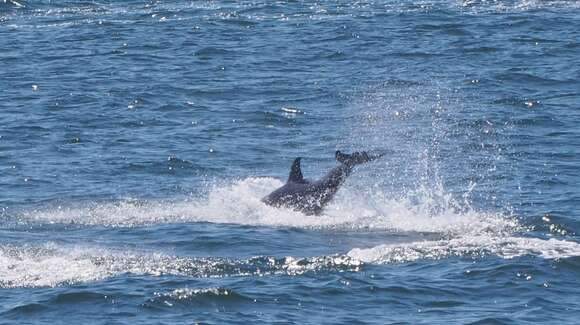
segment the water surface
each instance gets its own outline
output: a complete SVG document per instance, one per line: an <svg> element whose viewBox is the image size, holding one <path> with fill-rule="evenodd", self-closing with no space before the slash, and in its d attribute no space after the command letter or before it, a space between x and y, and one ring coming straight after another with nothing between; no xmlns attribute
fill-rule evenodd
<svg viewBox="0 0 580 325"><path fill-rule="evenodd" d="M321 1L316 3L296 1L38 1L0 3L0 306L0 323L95 324L269 323L324 324L349 323L455 323L502 324L547 322L574 325L580 315L579 173L580 155L580 7L576 1ZM316 179L336 164L332 154L338 149L346 151L366 149L388 152L384 159L358 168L322 216L309 216L263 205L259 199L285 182L293 158L302 156L305 176Z"/></svg>

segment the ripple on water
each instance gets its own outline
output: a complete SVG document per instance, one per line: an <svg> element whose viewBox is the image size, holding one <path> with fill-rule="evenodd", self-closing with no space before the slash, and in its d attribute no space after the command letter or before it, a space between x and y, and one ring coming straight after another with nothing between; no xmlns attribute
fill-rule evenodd
<svg viewBox="0 0 580 325"><path fill-rule="evenodd" d="M188 288L186 287L163 293L159 292L154 292L154 297L147 300L143 305L147 308L206 308L215 309L217 305L222 309L230 309L238 306L242 307L247 303L253 303L254 299L244 295L240 294L235 291L230 289L217 287L213 288Z"/></svg>

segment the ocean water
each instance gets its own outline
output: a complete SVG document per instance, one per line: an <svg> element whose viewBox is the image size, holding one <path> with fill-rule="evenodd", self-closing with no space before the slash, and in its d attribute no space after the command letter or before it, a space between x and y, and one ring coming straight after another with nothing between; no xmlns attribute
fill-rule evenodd
<svg viewBox="0 0 580 325"><path fill-rule="evenodd" d="M577 324L580 317L580 128L580 3L575 1L506 0L334 1L73 1L0 1L0 324L237 324L260 323L293 324L522 324L529 323ZM318 178L335 165L333 153L337 150L374 150L388 153L383 159L358 168L321 216L307 216L293 211L265 206L260 199L285 182L293 158L301 156L306 177Z"/></svg>

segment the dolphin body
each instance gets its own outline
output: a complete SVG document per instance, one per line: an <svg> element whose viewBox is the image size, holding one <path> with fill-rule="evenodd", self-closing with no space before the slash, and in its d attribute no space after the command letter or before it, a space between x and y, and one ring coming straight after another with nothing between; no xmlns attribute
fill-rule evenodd
<svg viewBox="0 0 580 325"><path fill-rule="evenodd" d="M323 209L325 205L329 203L346 179L352 172L355 166L380 158L384 154L370 154L366 152L355 152L352 154L345 154L336 150L335 157L340 164L329 171L327 175L316 181L311 181L304 179L301 169L301 157L295 159L291 167L290 173L286 184L271 193L262 199L262 202L275 207L283 207L290 208L308 215L318 215Z"/></svg>

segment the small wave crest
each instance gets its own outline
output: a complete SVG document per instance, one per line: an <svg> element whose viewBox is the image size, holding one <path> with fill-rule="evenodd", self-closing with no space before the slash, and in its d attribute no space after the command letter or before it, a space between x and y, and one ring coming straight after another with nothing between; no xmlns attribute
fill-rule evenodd
<svg viewBox="0 0 580 325"><path fill-rule="evenodd" d="M233 296L235 295L233 291L225 288L204 288L200 289L184 288L180 288L172 291L168 293L163 293L155 292L155 297L169 298L175 300L182 300L189 299L193 297L206 296L218 297L219 296Z"/></svg>
<svg viewBox="0 0 580 325"><path fill-rule="evenodd" d="M489 255L498 256L505 259L509 259L526 255L533 255L548 259L563 258L575 256L580 256L580 244L569 241L553 239L544 240L538 238L490 236L465 236L457 238L433 241L423 241L393 245L380 245L375 247L363 249L359 248L352 249L347 255L363 262L380 264L410 262L425 259L437 260L454 256L461 257L483 257Z"/></svg>
<svg viewBox="0 0 580 325"><path fill-rule="evenodd" d="M179 288L165 293L155 292L154 297L148 300L145 304L145 306L150 308L157 307L173 307L181 305L189 306L193 305L200 306L208 305L213 306L217 303L222 305L227 304L233 304L253 301L249 298L230 289L217 287L215 288Z"/></svg>

